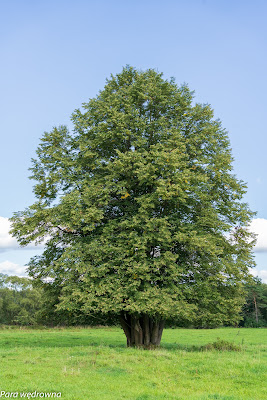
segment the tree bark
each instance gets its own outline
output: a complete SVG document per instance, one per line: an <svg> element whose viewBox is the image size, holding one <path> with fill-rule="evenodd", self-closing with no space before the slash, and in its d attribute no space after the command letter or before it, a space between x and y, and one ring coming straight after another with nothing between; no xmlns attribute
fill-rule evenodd
<svg viewBox="0 0 267 400"><path fill-rule="evenodd" d="M126 313L121 313L120 318L121 325L126 337L128 347L137 347L152 348L160 346L160 344L164 327L164 320L154 319L146 314L141 315L137 316Z"/></svg>
<svg viewBox="0 0 267 400"><path fill-rule="evenodd" d="M153 324L153 327L151 335L151 343L155 346L158 341L159 326L159 322L157 321L156 320Z"/></svg>
<svg viewBox="0 0 267 400"><path fill-rule="evenodd" d="M165 321L163 320L161 320L159 325L159 329L158 338L156 345L159 346L161 341L163 331L165 323Z"/></svg>
<svg viewBox="0 0 267 400"><path fill-rule="evenodd" d="M130 326L127 322L126 316L122 313L121 312L120 318L120 322L123 330L127 339L127 346L128 348L131 344L131 335Z"/></svg>
<svg viewBox="0 0 267 400"><path fill-rule="evenodd" d="M149 319L148 315L144 315L143 318L143 322L144 338L144 346L149 346L150 342L150 332Z"/></svg>
<svg viewBox="0 0 267 400"><path fill-rule="evenodd" d="M256 299L255 292L254 294L254 302L255 312L256 322L258 325L258 309Z"/></svg>

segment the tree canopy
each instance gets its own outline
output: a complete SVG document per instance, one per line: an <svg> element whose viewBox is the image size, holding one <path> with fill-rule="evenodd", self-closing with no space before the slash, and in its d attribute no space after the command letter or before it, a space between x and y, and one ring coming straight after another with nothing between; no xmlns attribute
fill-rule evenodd
<svg viewBox="0 0 267 400"><path fill-rule="evenodd" d="M227 133L213 115L210 105L193 104L193 94L186 85L178 87L174 79L166 80L155 70L140 71L127 66L118 74L110 78L101 92L72 115L73 130L60 126L44 133L31 169L36 202L24 211L15 213L12 219L12 233L21 245L46 240L43 255L32 258L29 265L29 275L45 285L52 285L60 291L60 308L74 311L78 309L89 314L99 313L119 315L129 345L157 345L160 341L164 320L174 318L197 321L204 326L238 322L244 299L243 285L249 278L249 267L253 265L252 249L254 236L246 230L253 214L242 199L247 187L243 181L237 179L232 170L232 154Z"/></svg>

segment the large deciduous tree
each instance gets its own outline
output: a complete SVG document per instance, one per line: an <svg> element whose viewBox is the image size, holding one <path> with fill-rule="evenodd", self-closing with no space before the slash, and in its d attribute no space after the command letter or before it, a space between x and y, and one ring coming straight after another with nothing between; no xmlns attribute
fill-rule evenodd
<svg viewBox="0 0 267 400"><path fill-rule="evenodd" d="M218 120L214 120L212 110L209 105L193 104L193 95L185 84L179 88L173 79L167 80L154 70L140 71L127 66L120 74L111 77L97 97L83 105L83 111L77 110L72 114L73 132L61 125L43 136L31 169L37 201L26 210L14 214L12 233L23 246L30 242L46 240L43 255L31 259L28 273L36 279L44 282L46 277L53 278L45 283L60 288L60 307L72 311L79 309L88 314L118 315L129 346L159 346L165 319L197 320L202 326L238 322L241 308L244 301L243 285L249 276L248 267L254 263L251 255L252 238L247 229L252 214L242 199L247 187L232 173L232 157L227 134Z"/></svg>

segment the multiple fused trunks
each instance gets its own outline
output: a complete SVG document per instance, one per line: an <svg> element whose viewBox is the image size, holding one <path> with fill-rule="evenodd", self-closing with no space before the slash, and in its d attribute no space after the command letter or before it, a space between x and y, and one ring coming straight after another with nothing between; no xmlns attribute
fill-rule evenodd
<svg viewBox="0 0 267 400"><path fill-rule="evenodd" d="M150 347L159 346L161 339L164 326L164 320L157 320L152 318L145 314L138 316L131 315L127 313L121 313L120 319L121 325L126 336L127 340L127 347Z"/></svg>

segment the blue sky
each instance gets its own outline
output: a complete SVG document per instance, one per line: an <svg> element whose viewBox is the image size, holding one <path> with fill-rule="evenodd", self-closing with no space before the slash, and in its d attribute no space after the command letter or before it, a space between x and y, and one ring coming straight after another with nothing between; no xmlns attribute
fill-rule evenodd
<svg viewBox="0 0 267 400"><path fill-rule="evenodd" d="M266 78L267 64L267 2L258 0L253 1L239 0L180 0L106 1L11 1L0 4L0 36L1 52L0 75L0 122L1 144L0 152L1 174L0 219L0 272L23 274L24 267L30 257L42 250L37 248L19 249L15 241L8 236L8 218L16 211L23 209L34 201L28 169L42 133L57 125L64 124L71 126L69 118L73 111L103 88L106 79L112 73L120 72L123 66L129 64L141 69L154 68L163 73L166 78L175 77L178 84L186 82L195 93L195 101L212 104L216 118L220 118L229 135L233 151L235 173L249 185L246 200L257 214L253 227L259 234L259 243L255 253L258 274L267 281L267 225L266 138L265 114L267 107L267 82Z"/></svg>

